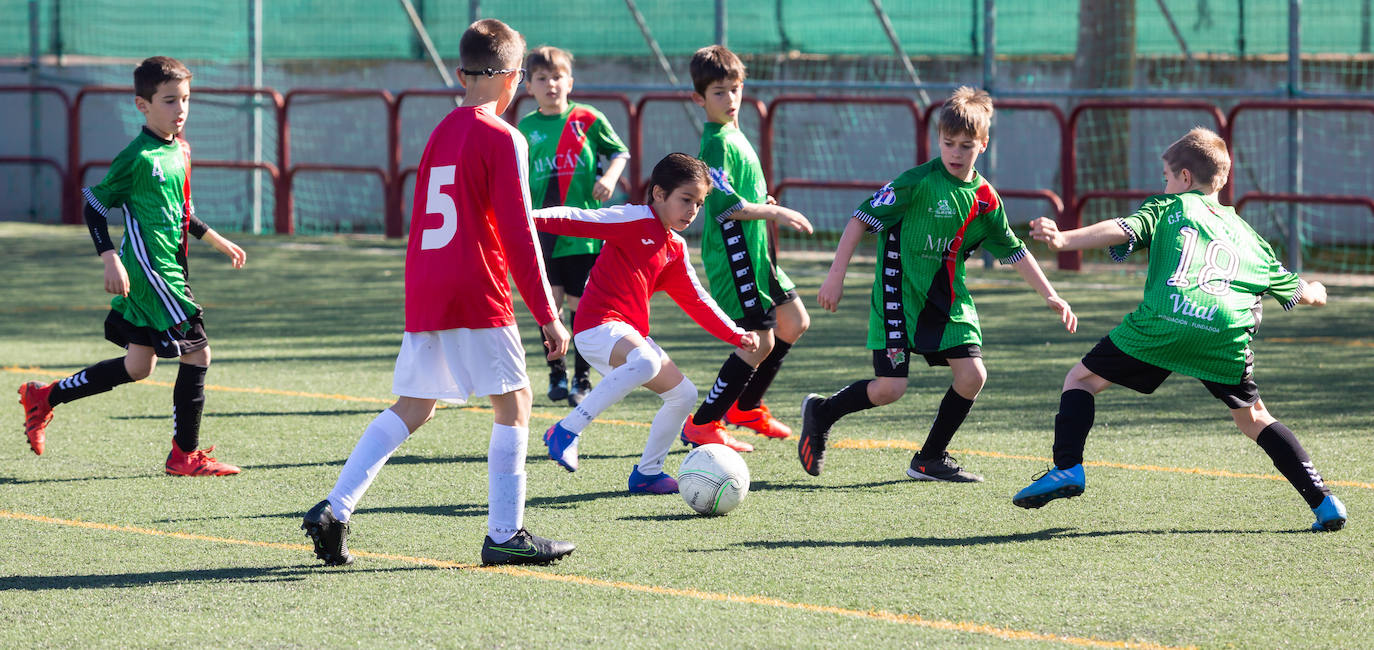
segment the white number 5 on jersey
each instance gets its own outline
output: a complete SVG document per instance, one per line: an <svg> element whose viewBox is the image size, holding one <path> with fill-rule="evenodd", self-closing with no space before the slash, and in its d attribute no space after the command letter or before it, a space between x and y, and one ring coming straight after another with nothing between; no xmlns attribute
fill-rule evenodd
<svg viewBox="0 0 1374 650"><path fill-rule="evenodd" d="M456 165L448 165L431 168L426 196L425 214L439 214L442 218L442 222L438 227L425 229L422 233L421 250L426 250L442 248L452 241L457 229L457 209L452 197L442 191L445 186L454 185L455 179Z"/></svg>

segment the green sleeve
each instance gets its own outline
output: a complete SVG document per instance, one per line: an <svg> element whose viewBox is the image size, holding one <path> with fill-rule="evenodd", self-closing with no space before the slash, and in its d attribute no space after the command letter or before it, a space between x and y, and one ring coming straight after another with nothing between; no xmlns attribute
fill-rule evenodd
<svg viewBox="0 0 1374 650"><path fill-rule="evenodd" d="M133 185L134 175L141 158L135 153L130 153L126 150L118 155L112 163L106 175L99 184L88 188L87 199L96 201L99 205L93 204L102 214L106 210L123 206L128 199Z"/></svg>
<svg viewBox="0 0 1374 650"><path fill-rule="evenodd" d="M605 116L598 111L597 114L598 118L594 124L590 136L593 142L594 149L598 154L609 158L615 155L628 152L628 148L618 136Z"/></svg>
<svg viewBox="0 0 1374 650"><path fill-rule="evenodd" d="M1000 196L995 201L996 207L983 214L981 218L988 220L986 226L989 237L981 244L984 248L998 258L1002 264L1012 264L1024 257L1026 249L1025 245L1013 231L1010 226Z"/></svg>
<svg viewBox="0 0 1374 650"><path fill-rule="evenodd" d="M900 221L916 193L914 185L899 182L900 178L888 183L878 190L869 198L860 203L852 217L858 219L867 225L870 232L880 232Z"/></svg>
<svg viewBox="0 0 1374 650"><path fill-rule="evenodd" d="M1306 284L1297 274L1290 271L1279 261L1268 242L1258 235L1254 234L1268 264L1268 272L1269 286L1266 291L1280 303L1285 310L1289 310L1298 304Z"/></svg>
<svg viewBox="0 0 1374 650"><path fill-rule="evenodd" d="M733 186L730 176L731 159L722 139L712 138L704 142L700 157L708 167L712 188L706 199L704 207L707 215L719 222L723 222L742 207L745 202Z"/></svg>
<svg viewBox="0 0 1374 650"><path fill-rule="evenodd" d="M1114 261L1124 261L1136 250L1148 248L1158 221L1169 208L1176 205L1177 199L1175 195L1159 195L1150 197L1134 212L1130 215L1115 220L1129 238L1126 243L1112 246L1107 249Z"/></svg>

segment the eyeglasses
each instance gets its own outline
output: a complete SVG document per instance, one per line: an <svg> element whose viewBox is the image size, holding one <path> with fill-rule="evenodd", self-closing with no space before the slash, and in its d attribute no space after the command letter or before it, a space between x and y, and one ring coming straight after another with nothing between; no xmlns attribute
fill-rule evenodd
<svg viewBox="0 0 1374 650"><path fill-rule="evenodd" d="M490 78L500 74L519 73L519 78L517 85L524 83L527 73L525 68L511 69L493 69L489 67L481 70L471 70L460 68L458 71L463 74L475 76L479 75L483 75Z"/></svg>

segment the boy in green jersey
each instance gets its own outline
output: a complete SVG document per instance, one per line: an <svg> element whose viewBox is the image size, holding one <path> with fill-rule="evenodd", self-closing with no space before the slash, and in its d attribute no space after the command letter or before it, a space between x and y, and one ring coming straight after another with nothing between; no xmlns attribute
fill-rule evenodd
<svg viewBox="0 0 1374 650"><path fill-rule="evenodd" d="M83 189L85 218L96 248L105 265L104 286L114 296L105 324L105 338L127 350L126 357L106 360L47 386L32 381L19 388L20 400L26 412L26 434L34 454L43 454L46 428L55 406L110 390L116 386L149 377L159 357L181 360L173 393L174 441L164 467L167 474L193 476L237 474L241 469L218 461L197 448L204 400L204 383L211 357L201 311L188 286L188 235L208 241L214 248L230 258L233 269L243 267L245 251L198 220L191 198L189 145L180 137L189 107L191 73L183 64L169 57L154 57L144 60L134 72L135 104L147 121L140 133L113 161L101 184ZM117 255L106 226L108 210L123 206L125 233Z"/></svg>
<svg viewBox="0 0 1374 650"><path fill-rule="evenodd" d="M993 109L988 93L961 86L943 105L939 121L939 157L904 173L859 205L843 232L831 268L817 295L821 307L835 312L842 296L845 272L864 231L878 233L877 263L871 297L867 347L872 351L874 379L854 382L827 399L811 393L802 404L803 429L799 443L799 456L804 469L813 476L822 471L826 439L831 426L846 414L898 401L907 390L910 359L919 354L930 366L949 365L953 376L923 446L912 458L906 475L917 480L976 482L983 478L962 469L946 449L986 381L978 317L965 283L965 261L979 245L1013 267L1059 316L1068 331L1075 332L1077 320L1068 303L1058 296L1025 246L1010 229L999 195L973 166L987 146Z"/></svg>
<svg viewBox="0 0 1374 650"><path fill-rule="evenodd" d="M568 101L573 85L571 54L555 47L543 46L533 50L526 58L530 92L538 102L538 108L521 119L518 126L529 142L529 183L531 197L536 207L570 206L581 208L599 208L610 198L629 159L628 150L603 114L592 106ZM589 274L603 243L596 239L553 235L540 232L539 237L556 310L560 310L566 296L573 322ZM591 389L590 365L578 352L575 356L573 378L570 386L564 358L548 361L550 372L548 396L553 401L565 400L575 408ZM599 157L606 157L605 171L598 176Z"/></svg>
<svg viewBox="0 0 1374 650"><path fill-rule="evenodd" d="M708 165L713 187L705 202L702 255L713 299L738 325L759 335L759 347L751 353L736 349L726 361L701 406L685 424L681 439L691 445L722 443L738 451L752 451L752 445L737 440L726 431L721 420L773 438L786 438L792 430L773 417L761 399L780 369L784 357L809 326L809 317L788 277L776 264L769 247L768 220L811 233L811 223L799 212L779 205L767 192L759 158L737 124L746 69L737 55L720 45L699 49L693 56L690 67L695 91L691 97L706 113L699 157Z"/></svg>
<svg viewBox="0 0 1374 650"><path fill-rule="evenodd" d="M1299 304L1325 305L1327 292L1320 282L1306 282L1282 266L1267 243L1228 206L1220 205L1216 194L1226 181L1231 163L1225 141L1208 129L1196 128L1170 146L1162 156L1166 193L1150 197L1132 215L1065 232L1047 218L1032 221L1032 235L1056 250L1076 250L1106 246L1118 262L1142 247L1150 250L1143 300L1139 307L1097 344L1066 376L1055 421L1054 466L1013 498L1016 505L1035 509L1054 499L1080 495L1084 491L1083 448L1095 416L1095 395L1115 383L1149 395L1174 371L1197 379L1229 408L1237 427L1264 450L1281 474L1295 487L1316 515L1313 531L1339 530L1347 520L1345 506L1331 493L1293 433L1269 413L1258 395L1249 343L1260 321L1261 295L1270 293L1286 311Z"/></svg>

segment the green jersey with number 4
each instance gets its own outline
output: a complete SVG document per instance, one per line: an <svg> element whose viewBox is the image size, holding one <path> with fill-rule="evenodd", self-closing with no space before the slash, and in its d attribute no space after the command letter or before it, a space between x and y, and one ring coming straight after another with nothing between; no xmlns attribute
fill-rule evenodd
<svg viewBox="0 0 1374 650"><path fill-rule="evenodd" d="M1149 197L1135 213L1116 221L1131 240L1110 250L1113 259L1124 261L1133 251L1148 248L1150 253L1143 299L1139 307L1109 334L1114 344L1128 355L1168 370L1205 380L1231 385L1241 382L1246 369L1249 343L1261 317L1260 295L1269 293L1287 310L1298 304L1305 282L1281 265L1269 244L1230 208L1196 190L1186 193Z"/></svg>
<svg viewBox="0 0 1374 650"><path fill-rule="evenodd" d="M975 248L983 246L1004 264L1012 264L1027 256L1026 247L1010 229L1000 198L990 184L977 173L968 183L950 175L938 157L904 173L859 205L853 217L868 225L870 232L878 233L877 262L871 300L867 349L914 350L927 354L961 345L982 344L977 311L965 284L965 261Z"/></svg>
<svg viewBox="0 0 1374 650"><path fill-rule="evenodd" d="M110 304L132 324L163 331L184 322L200 311L187 285L188 272L187 251L189 220L194 211L189 188L190 161L188 145L179 137L169 141L161 140L145 128L113 161L104 179L97 185L82 189L86 201L104 216L112 208L123 207L125 232L119 253L130 283L128 296L116 296Z"/></svg>
<svg viewBox="0 0 1374 650"><path fill-rule="evenodd" d="M783 294L796 286L776 264L770 252L767 220L736 220L729 218L746 203L763 204L767 199L767 188L758 156L742 132L735 126L708 122L704 125L699 157L708 166L712 185L703 207L702 257L713 298L730 317L737 320L773 307Z"/></svg>

